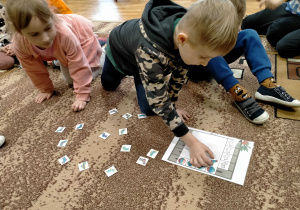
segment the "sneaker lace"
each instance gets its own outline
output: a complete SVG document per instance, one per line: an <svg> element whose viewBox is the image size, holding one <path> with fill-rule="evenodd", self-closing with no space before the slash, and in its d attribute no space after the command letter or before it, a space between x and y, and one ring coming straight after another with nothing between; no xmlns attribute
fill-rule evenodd
<svg viewBox="0 0 300 210"><path fill-rule="evenodd" d="M249 116L250 116L256 112L258 110L262 108L259 105L253 98L249 98L249 99L242 103L241 104L241 108L245 110Z"/></svg>
<svg viewBox="0 0 300 210"><path fill-rule="evenodd" d="M275 88L275 91L287 100L293 99L286 91L283 87L279 86Z"/></svg>

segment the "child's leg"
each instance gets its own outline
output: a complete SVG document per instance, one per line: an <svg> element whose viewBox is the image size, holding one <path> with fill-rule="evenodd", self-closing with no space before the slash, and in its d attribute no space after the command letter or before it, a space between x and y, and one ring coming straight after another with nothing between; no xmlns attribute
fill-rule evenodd
<svg viewBox="0 0 300 210"><path fill-rule="evenodd" d="M68 67L63 65L63 64L60 63L60 66L61 72L63 76L65 82L69 85L73 85L73 80L70 75Z"/></svg>
<svg viewBox="0 0 300 210"><path fill-rule="evenodd" d="M206 67L206 68L211 75L213 76L216 81L224 87L226 91L227 91L235 85L239 83L239 82L233 75L233 73L228 64L224 58L220 56L217 57L212 59L211 59Z"/></svg>
<svg viewBox="0 0 300 210"><path fill-rule="evenodd" d="M239 83L237 79L233 77L233 73L228 64L223 57L217 57L212 59L211 59L207 66L208 71L209 71L219 84L221 84L225 89L225 90L230 92L234 100L237 107L248 120L256 124L261 124L267 121L269 117L268 113L263 110L259 105L247 92L245 88L238 84Z"/></svg>
<svg viewBox="0 0 300 210"><path fill-rule="evenodd" d="M231 52L224 56L225 60L229 63L233 62L234 60L232 58L234 54L236 59L237 58L243 54L244 54L246 60L252 73L256 76L259 83L268 78L273 77L273 75L271 72L271 63L269 58L262 44L259 36L256 31L250 29L246 29L239 32L236 44L234 48Z"/></svg>
<svg viewBox="0 0 300 210"><path fill-rule="evenodd" d="M277 10L266 9L250 15L244 18L242 22L241 28L244 29L253 29L257 31L259 35L266 35L269 26L276 20L293 15L290 11L289 13L285 8L287 4L283 4L277 8L275 9Z"/></svg>
<svg viewBox="0 0 300 210"><path fill-rule="evenodd" d="M279 41L280 40L288 34L296 30L300 29L300 20L298 15L293 15L293 16L282 18L273 22L268 29L266 35L267 39L271 45L277 48L277 44ZM298 39L299 41L299 37L297 37Z"/></svg>
<svg viewBox="0 0 300 210"><path fill-rule="evenodd" d="M265 101L276 103L283 105L292 107L296 106L300 106L300 101L294 99L281 87L276 84L273 74L271 72L271 63L267 54L262 44L258 35L254 30L248 29L249 30L244 30L239 33L238 40L236 45L234 49L244 49L245 57L250 68L252 73L256 76L258 81L261 85L257 92L255 94L255 98Z"/></svg>
<svg viewBox="0 0 300 210"><path fill-rule="evenodd" d="M123 74L116 69L110 61L108 57L106 55L105 60L103 70L101 77L101 83L105 90L109 91L113 91L119 86L121 81L125 76L125 74Z"/></svg>
<svg viewBox="0 0 300 210"><path fill-rule="evenodd" d="M135 84L137 95L138 103L142 113L146 114L148 116L155 115L155 114L150 107L148 101L146 97L145 90L143 86L139 75L135 75L134 78Z"/></svg>
<svg viewBox="0 0 300 210"><path fill-rule="evenodd" d="M286 35L281 39L277 42L276 46L276 50L281 57L286 58L291 58L300 55L300 23L298 29L291 32ZM300 22L300 19L299 20Z"/></svg>

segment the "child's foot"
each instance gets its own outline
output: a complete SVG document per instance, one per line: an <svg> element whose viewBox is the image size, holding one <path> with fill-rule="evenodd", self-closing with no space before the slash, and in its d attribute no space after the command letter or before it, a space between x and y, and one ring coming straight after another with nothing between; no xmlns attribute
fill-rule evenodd
<svg viewBox="0 0 300 210"><path fill-rule="evenodd" d="M248 120L255 124L262 124L268 120L269 116L267 112L263 110L260 106L247 92L243 87L238 84L237 84L229 90L233 98L236 105L245 117Z"/></svg>
<svg viewBox="0 0 300 210"><path fill-rule="evenodd" d="M1 135L0 136L0 148L5 142L5 137Z"/></svg>
<svg viewBox="0 0 300 210"><path fill-rule="evenodd" d="M286 91L284 88L276 84L276 83L273 78L268 78L261 83L261 86L260 86L255 94L255 97L260 100L268 102L276 103L282 105L290 107L299 107L300 105L300 101L291 97Z"/></svg>

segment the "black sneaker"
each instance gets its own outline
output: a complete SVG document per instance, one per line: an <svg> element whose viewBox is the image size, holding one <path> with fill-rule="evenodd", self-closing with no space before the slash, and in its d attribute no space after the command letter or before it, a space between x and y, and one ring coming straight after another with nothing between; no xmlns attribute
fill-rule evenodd
<svg viewBox="0 0 300 210"><path fill-rule="evenodd" d="M290 107L299 107L300 105L300 101L297 100L291 97L282 86L278 86L274 88L267 88L261 85L255 94L255 98L256 98L263 101L276 103L282 105Z"/></svg>
<svg viewBox="0 0 300 210"><path fill-rule="evenodd" d="M253 123L256 124L262 124L268 120L269 119L269 115L266 111L262 109L258 103L251 97L241 102L239 102L235 101L235 103L238 108L242 113L245 117L247 119Z"/></svg>

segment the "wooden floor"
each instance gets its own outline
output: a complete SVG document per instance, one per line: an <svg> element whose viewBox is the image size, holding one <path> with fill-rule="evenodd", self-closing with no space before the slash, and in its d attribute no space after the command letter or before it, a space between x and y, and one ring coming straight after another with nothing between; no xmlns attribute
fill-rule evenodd
<svg viewBox="0 0 300 210"><path fill-rule="evenodd" d="M143 10L145 5L149 0L118 0L117 2L114 0L64 0L65 2L74 13L79 14L87 18L92 20L115 21L124 21L129 19L138 18L141 16ZM260 10L259 7L259 3L255 0L247 0L247 9L246 14L251 14ZM197 0L175 0L173 1L183 6L188 7Z"/></svg>

